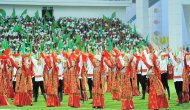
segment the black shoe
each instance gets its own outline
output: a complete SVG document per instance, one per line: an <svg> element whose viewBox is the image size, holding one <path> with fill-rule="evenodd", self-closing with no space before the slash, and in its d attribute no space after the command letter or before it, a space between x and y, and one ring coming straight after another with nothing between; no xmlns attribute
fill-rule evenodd
<svg viewBox="0 0 190 110"><path fill-rule="evenodd" d="M168 100L171 100L171 97L168 97Z"/></svg>
<svg viewBox="0 0 190 110"><path fill-rule="evenodd" d="M47 97L46 93L44 93L42 94L46 102L47 99Z"/></svg>
<svg viewBox="0 0 190 110"><path fill-rule="evenodd" d="M35 97L33 102L37 102L37 97Z"/></svg>
<svg viewBox="0 0 190 110"><path fill-rule="evenodd" d="M92 99L92 97L89 97L89 99Z"/></svg>

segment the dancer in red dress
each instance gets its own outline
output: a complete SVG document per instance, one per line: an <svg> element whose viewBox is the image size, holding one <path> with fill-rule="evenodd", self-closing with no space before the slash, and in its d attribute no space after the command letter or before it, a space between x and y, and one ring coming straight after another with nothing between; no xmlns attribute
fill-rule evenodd
<svg viewBox="0 0 190 110"><path fill-rule="evenodd" d="M94 71L93 75L94 73L93 79L94 77L94 81L93 85L94 83L92 90L93 100L92 107L95 108L104 108L104 79L105 81L104 76L104 71L103 60L103 56L102 59L100 55L95 55L95 60Z"/></svg>

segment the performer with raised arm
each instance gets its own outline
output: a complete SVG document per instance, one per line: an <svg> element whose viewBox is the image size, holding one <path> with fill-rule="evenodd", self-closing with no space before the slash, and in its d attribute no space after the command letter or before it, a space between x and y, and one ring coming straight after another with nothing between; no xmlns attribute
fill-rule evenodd
<svg viewBox="0 0 190 110"><path fill-rule="evenodd" d="M123 63L122 65L120 60L122 56L121 55L119 51L120 50L118 50L114 48L113 47L114 55L113 55L115 58L115 65L114 63L115 67L113 70L112 81L112 100L118 100L118 102L121 98L121 92L120 77L120 68L121 70Z"/></svg>
<svg viewBox="0 0 190 110"><path fill-rule="evenodd" d="M70 89L69 93L68 106L75 107L75 108L79 108L80 106L80 85L78 77L79 70L75 67L77 67L76 60L78 56L73 52L72 53L70 52L68 53L70 54L68 60L67 64L68 62L68 66L69 82L70 82L69 85L69 89Z"/></svg>
<svg viewBox="0 0 190 110"><path fill-rule="evenodd" d="M49 107L57 107L61 105L60 103L60 99L58 97L58 89L59 81L58 77L59 67L58 68L59 64L58 66L57 61L59 61L59 59L57 59L57 57L55 53L51 53L52 61L53 59L53 64L48 66L50 67L50 68L48 72L49 72L48 76L47 91L47 97L46 106Z"/></svg>
<svg viewBox="0 0 190 110"><path fill-rule="evenodd" d="M122 87L121 92L122 106L122 110L127 110L134 109L134 103L132 98L133 94L132 91L132 87L130 79L130 76L131 72L134 72L130 70L132 70L132 64L133 58L130 57L132 56L125 56L123 60L125 61L125 63L121 71L121 89Z"/></svg>
<svg viewBox="0 0 190 110"><path fill-rule="evenodd" d="M63 85L64 79L63 81L64 77L63 74L64 76L64 68L65 62L64 58L60 55L58 55L57 58L58 72L59 83L58 86L59 84L58 89L58 96L61 103L63 99Z"/></svg>
<svg viewBox="0 0 190 110"><path fill-rule="evenodd" d="M95 64L94 60L94 56L89 52L88 54L87 63L87 76L89 89L90 95L89 99L92 99L92 94L93 80L93 76Z"/></svg>
<svg viewBox="0 0 190 110"><path fill-rule="evenodd" d="M0 106L8 106L9 104L8 100L7 91L6 92L7 88L6 86L7 86L6 80L7 74L5 73L4 72L5 67L3 66L7 66L3 63L5 63L6 58L2 58L5 56L0 56Z"/></svg>
<svg viewBox="0 0 190 110"><path fill-rule="evenodd" d="M174 59L174 56L172 54L171 49L169 49L169 55L172 61L172 65L174 66L174 83L176 91L178 97L178 101L179 100L177 105L180 106L183 104L183 97L182 92L183 84L183 80L182 76L184 67L184 60L182 54L182 52L179 53L177 57L176 55Z"/></svg>
<svg viewBox="0 0 190 110"><path fill-rule="evenodd" d="M26 61L26 57L27 57L29 56L22 55L22 60L23 61L19 62L19 67L16 74L16 87L15 89L16 93L13 104L17 106L23 106L32 105L32 97L30 95L29 91L32 90L32 81L31 77L28 77L29 74L30 76L29 72L30 74L29 69L29 65Z"/></svg>
<svg viewBox="0 0 190 110"><path fill-rule="evenodd" d="M104 73L103 60L104 60L103 56L99 55L95 55L95 60L94 58L95 62L94 68L93 79L94 77L93 82L94 80L93 84L92 93L93 100L92 107L95 108L104 108Z"/></svg>
<svg viewBox="0 0 190 110"><path fill-rule="evenodd" d="M44 59L39 55L38 54L39 58L37 59L36 60L33 56L32 59L32 61L34 65L34 69L33 67L35 75L34 91L34 102L37 102L38 97L38 93L39 87L40 87L42 94L43 95L45 100L47 99L47 96L45 92L44 85L43 80L44 82L43 75L45 63Z"/></svg>
<svg viewBox="0 0 190 110"><path fill-rule="evenodd" d="M142 60L144 63L149 69L148 78L149 76L150 88L149 94L148 105L149 109L157 109L164 108L168 109L169 107L168 101L166 97L164 88L161 82L159 76L160 78L160 68L156 65L158 65L157 62L158 57L156 55L153 51L153 49L150 43L149 46L150 50L149 57L148 56L147 60L143 59Z"/></svg>
<svg viewBox="0 0 190 110"><path fill-rule="evenodd" d="M184 102L188 103L190 98L190 95L189 97L190 93L189 91L190 89L190 79L189 81L190 75L190 53L185 53L184 60L184 69L182 77L183 77L183 102Z"/></svg>
<svg viewBox="0 0 190 110"><path fill-rule="evenodd" d="M161 54L159 58L159 64L161 72L161 80L164 87L164 89L166 89L168 93L168 99L169 101L171 97L170 96L170 91L168 83L168 71L167 73L168 69L167 71L168 65L168 59L169 55L164 52L161 52Z"/></svg>

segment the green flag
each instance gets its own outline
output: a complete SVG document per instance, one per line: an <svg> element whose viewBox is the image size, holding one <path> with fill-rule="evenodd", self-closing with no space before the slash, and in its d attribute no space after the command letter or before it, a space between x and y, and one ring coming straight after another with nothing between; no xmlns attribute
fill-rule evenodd
<svg viewBox="0 0 190 110"><path fill-rule="evenodd" d="M25 42L23 42L21 48L21 52L22 54L26 54L25 47Z"/></svg>
<svg viewBox="0 0 190 110"><path fill-rule="evenodd" d="M12 18L15 18L16 14L15 9L14 7L13 10L11 17L12 15Z"/></svg>
<svg viewBox="0 0 190 110"><path fill-rule="evenodd" d="M31 44L30 42L30 52L32 52L33 46L32 42Z"/></svg>
<svg viewBox="0 0 190 110"><path fill-rule="evenodd" d="M149 40L149 36L147 35L146 37L145 44L148 44Z"/></svg>
<svg viewBox="0 0 190 110"><path fill-rule="evenodd" d="M4 39L2 43L5 50L9 48L9 47L8 43L6 39Z"/></svg>
<svg viewBox="0 0 190 110"><path fill-rule="evenodd" d="M82 50L83 46L81 44L81 39L79 35L76 36L76 40L75 44L78 48L78 49Z"/></svg>
<svg viewBox="0 0 190 110"><path fill-rule="evenodd" d="M58 42L60 40L55 36L53 36L53 40L54 42Z"/></svg>
<svg viewBox="0 0 190 110"><path fill-rule="evenodd" d="M99 30L100 30L100 35L104 34L103 33L103 30L102 25Z"/></svg>
<svg viewBox="0 0 190 110"><path fill-rule="evenodd" d="M111 16L111 20L112 19L116 17L116 12L113 12Z"/></svg>
<svg viewBox="0 0 190 110"><path fill-rule="evenodd" d="M26 9L22 12L21 16L25 15L26 13L27 15L27 9Z"/></svg>
<svg viewBox="0 0 190 110"><path fill-rule="evenodd" d="M51 30L53 34L55 32L55 28L52 24Z"/></svg>
<svg viewBox="0 0 190 110"><path fill-rule="evenodd" d="M42 52L43 52L44 47L44 43L41 43L39 47L39 51Z"/></svg>
<svg viewBox="0 0 190 110"><path fill-rule="evenodd" d="M134 23L134 29L133 33L137 34L136 33L136 27Z"/></svg>
<svg viewBox="0 0 190 110"><path fill-rule="evenodd" d="M2 16L3 17L7 16L6 15L6 11L4 9L0 9L0 13Z"/></svg>
<svg viewBox="0 0 190 110"><path fill-rule="evenodd" d="M136 48L133 48L133 53L136 53L137 52Z"/></svg>
<svg viewBox="0 0 190 110"><path fill-rule="evenodd" d="M69 40L68 44L68 48L71 49L73 48L73 45L71 40Z"/></svg>
<svg viewBox="0 0 190 110"><path fill-rule="evenodd" d="M43 30L46 30L47 26L46 27L47 21L46 20L44 21Z"/></svg>
<svg viewBox="0 0 190 110"><path fill-rule="evenodd" d="M1 25L4 26L5 26L4 20L2 18L1 20Z"/></svg>
<svg viewBox="0 0 190 110"><path fill-rule="evenodd" d="M108 51L111 52L113 47L113 44L110 38L108 38Z"/></svg>
<svg viewBox="0 0 190 110"><path fill-rule="evenodd" d="M70 38L71 34L71 32L69 32L66 36L66 38Z"/></svg>
<svg viewBox="0 0 190 110"><path fill-rule="evenodd" d="M142 41L140 41L137 46L139 48L143 47L142 46Z"/></svg>
<svg viewBox="0 0 190 110"><path fill-rule="evenodd" d="M35 13L35 17L33 18L38 19L39 19L39 14L38 9Z"/></svg>
<svg viewBox="0 0 190 110"><path fill-rule="evenodd" d="M58 48L59 50L63 48L63 42L60 40L59 39Z"/></svg>
<svg viewBox="0 0 190 110"><path fill-rule="evenodd" d="M58 21L54 21L54 26L55 28L59 28L59 26L57 22Z"/></svg>
<svg viewBox="0 0 190 110"><path fill-rule="evenodd" d="M13 29L14 32L20 32L22 28L20 25L15 25Z"/></svg>
<svg viewBox="0 0 190 110"><path fill-rule="evenodd" d="M26 15L25 19L30 22L31 21L31 17L28 15Z"/></svg>
<svg viewBox="0 0 190 110"><path fill-rule="evenodd" d="M52 18L52 17L49 12L50 11L46 11L45 16L49 18L49 19Z"/></svg>

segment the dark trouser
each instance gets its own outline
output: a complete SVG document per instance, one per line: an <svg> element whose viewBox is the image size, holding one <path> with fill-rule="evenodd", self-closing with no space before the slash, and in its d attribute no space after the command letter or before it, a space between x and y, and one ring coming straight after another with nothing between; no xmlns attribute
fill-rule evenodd
<svg viewBox="0 0 190 110"><path fill-rule="evenodd" d="M137 83L138 89L139 91L139 86L141 83L141 79L142 75L141 74L137 74Z"/></svg>
<svg viewBox="0 0 190 110"><path fill-rule="evenodd" d="M59 80L58 93L59 98L62 103L63 96L62 98L63 94L62 96L63 92L63 80Z"/></svg>
<svg viewBox="0 0 190 110"><path fill-rule="evenodd" d="M182 93L183 81L177 81L175 82L174 83L175 87L178 98L180 104L182 104L183 103L182 99L183 99Z"/></svg>
<svg viewBox="0 0 190 110"><path fill-rule="evenodd" d="M142 99L145 99L146 88L148 84L148 89L149 87L149 82L147 77L146 79L146 75L142 75L141 79L142 91Z"/></svg>
<svg viewBox="0 0 190 110"><path fill-rule="evenodd" d="M146 87L148 82L148 78L146 78L146 75L142 75L141 80L142 90L145 91L146 91Z"/></svg>
<svg viewBox="0 0 190 110"><path fill-rule="evenodd" d="M164 89L167 89L169 99L170 97L170 91L168 83L168 74L167 73L163 73L162 75L161 73L161 79Z"/></svg>
<svg viewBox="0 0 190 110"><path fill-rule="evenodd" d="M34 96L35 92L34 94L35 88L35 77L32 78L33 90L33 98Z"/></svg>
<svg viewBox="0 0 190 110"><path fill-rule="evenodd" d="M92 78L88 78L88 83L90 95L90 98L92 98L92 92L93 82Z"/></svg>
<svg viewBox="0 0 190 110"><path fill-rule="evenodd" d="M13 89L15 93L16 84L16 81L13 81L12 83L13 85Z"/></svg>
<svg viewBox="0 0 190 110"><path fill-rule="evenodd" d="M80 80L80 89L83 102L84 100L84 92L82 86L82 79L78 79Z"/></svg>
<svg viewBox="0 0 190 110"><path fill-rule="evenodd" d="M190 83L189 85L189 102L190 100Z"/></svg>
<svg viewBox="0 0 190 110"><path fill-rule="evenodd" d="M43 81L35 81L34 86L34 96L37 101L38 96L39 86L43 95L45 94L45 93Z"/></svg>

